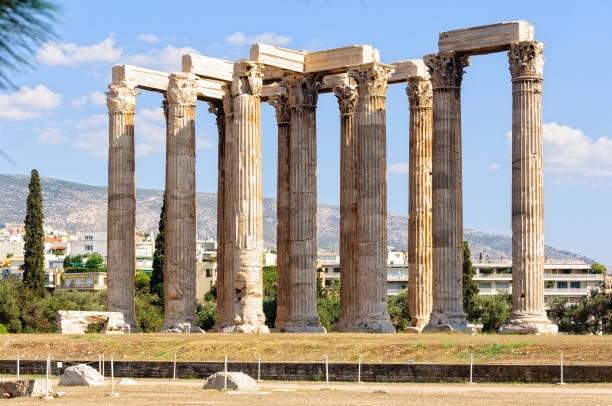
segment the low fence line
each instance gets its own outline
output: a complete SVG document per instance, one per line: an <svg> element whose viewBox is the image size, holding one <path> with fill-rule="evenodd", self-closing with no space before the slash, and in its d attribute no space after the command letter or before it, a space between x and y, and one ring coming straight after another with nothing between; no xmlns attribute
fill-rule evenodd
<svg viewBox="0 0 612 406"><path fill-rule="evenodd" d="M328 377L329 381L362 382L417 382L421 383L468 382L470 375L470 364L401 364L363 363L328 363ZM114 376L119 377L144 378L205 378L224 369L224 361L212 362L180 361L175 363L171 361L123 361L114 361ZM260 380L279 380L326 381L326 369L325 362L229 362L227 367L230 372L243 372L253 377L259 375ZM474 382L513 382L536 383L560 383L560 365L474 364L471 371ZM563 380L567 383L601 383L612 382L612 365L563 365ZM46 370L46 360L28 360L20 359L20 374L44 375ZM65 368L81 361L52 359L50 372L54 375L60 375ZM0 360L0 375L16 375L16 360ZM107 360L104 364L110 368L110 364ZM92 363L90 360L81 363Z"/></svg>

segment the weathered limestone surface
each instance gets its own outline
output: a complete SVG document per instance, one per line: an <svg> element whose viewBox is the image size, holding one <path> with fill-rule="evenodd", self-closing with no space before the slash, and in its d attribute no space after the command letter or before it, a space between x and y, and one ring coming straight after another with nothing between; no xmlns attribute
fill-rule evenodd
<svg viewBox="0 0 612 406"><path fill-rule="evenodd" d="M56 321L59 334L84 334L88 326L93 323L105 323L101 333L112 334L123 334L126 330L126 324L123 313L119 312L76 311L67 311L59 310L56 314Z"/></svg>
<svg viewBox="0 0 612 406"><path fill-rule="evenodd" d="M358 306L359 294L357 290L357 268L356 264L358 243L356 228L357 224L357 184L355 170L357 159L354 141L354 115L358 97L357 87L353 80L346 79L341 83L335 86L334 92L338 100L341 118L340 139L340 264L341 275L340 294L340 316L335 326L336 331L345 331L355 324Z"/></svg>
<svg viewBox="0 0 612 406"><path fill-rule="evenodd" d="M352 326L346 328L355 331L383 332L388 333L395 332L387 311L387 241L386 122L385 102L388 78L392 71L392 66L375 63L360 66L350 71L349 76L357 82L358 98L354 120L355 131L354 136L354 148L356 148L356 161L355 174L357 181L357 224L356 231L358 242L356 261L357 271L358 312Z"/></svg>
<svg viewBox="0 0 612 406"><path fill-rule="evenodd" d="M424 331L449 330L464 330L467 324L463 310L462 285L463 233L462 167L461 136L461 116L460 93L464 67L468 65L468 58L454 53L441 53L426 56L424 60L430 70L433 89L433 136L432 159L432 196L433 210L432 214L433 272L433 308L429 322Z"/></svg>
<svg viewBox="0 0 612 406"><path fill-rule="evenodd" d="M227 390L250 391L258 390L256 381L245 373L241 372L217 372L206 379L204 383L203 389L209 389L224 390L226 381L227 379Z"/></svg>
<svg viewBox="0 0 612 406"><path fill-rule="evenodd" d="M526 21L522 20L467 28L440 33L438 45L440 52L454 52L471 55L503 51L509 49L511 44L515 42L526 41L531 41L534 37L534 31L533 26Z"/></svg>
<svg viewBox="0 0 612 406"><path fill-rule="evenodd" d="M502 329L503 333L543 334L557 334L557 326L548 320L544 307L544 243L543 220L544 205L543 176L542 90L543 74L543 47L541 43L534 41L513 43L508 54L512 79L513 118L512 123L512 212L513 250L512 261L513 265L512 292L513 311L507 323Z"/></svg>
<svg viewBox="0 0 612 406"><path fill-rule="evenodd" d="M416 77L420 77L428 80L430 76L429 71L425 64L421 59L414 60L400 61L390 64L393 66L394 70L390 76L388 82L390 84L392 83L407 82L409 78Z"/></svg>
<svg viewBox="0 0 612 406"><path fill-rule="evenodd" d="M192 73L200 77L228 82L231 82L233 78L233 62L201 55L190 54L182 55L182 71Z"/></svg>
<svg viewBox="0 0 612 406"><path fill-rule="evenodd" d="M277 302L275 328L283 330L288 316L288 306L290 291L288 275L289 269L289 232L290 210L290 161L289 157L290 149L290 113L287 96L279 96L269 102L275 107L278 130L277 183Z"/></svg>
<svg viewBox="0 0 612 406"><path fill-rule="evenodd" d="M48 392L44 380L38 379L29 379L27 380L6 380L0 381L0 395L8 394L8 398L27 397L37 397L50 395L52 391L51 383L49 383Z"/></svg>
<svg viewBox="0 0 612 406"><path fill-rule="evenodd" d="M297 51L260 43L252 44L250 51L250 59L271 67L279 68L279 72L286 71L292 71L300 73L304 71L304 58L305 52Z"/></svg>
<svg viewBox="0 0 612 406"><path fill-rule="evenodd" d="M83 364L78 364L66 368L60 377L59 386L104 386L105 384L104 377L95 369L90 366Z"/></svg>
<svg viewBox="0 0 612 406"><path fill-rule="evenodd" d="M355 65L362 65L371 63L380 62L380 56L378 50L369 45L355 45L345 47L321 51L305 53L304 62L304 73L323 72L347 71L347 67Z"/></svg>
<svg viewBox="0 0 612 406"><path fill-rule="evenodd" d="M228 243L225 247L229 262L223 265L232 271L225 276L232 276L232 291L228 291L232 305L232 325L223 327L223 331L230 331L250 333L268 333L263 308L262 256L263 252L263 210L260 111L260 97L262 85L261 65L250 61L242 61L235 64L231 93L233 105L231 131L225 135L229 138L226 143L227 148L225 173L227 190L225 210L230 210L223 215L231 217L224 237Z"/></svg>
<svg viewBox="0 0 612 406"><path fill-rule="evenodd" d="M109 115L108 201L107 228L107 248L108 282L107 309L112 312L121 312L133 331L137 329L134 305L134 274L136 266L135 255L135 177L134 131L135 90L125 82L110 84L107 99Z"/></svg>
<svg viewBox="0 0 612 406"><path fill-rule="evenodd" d="M408 78L407 93L409 98L410 112L409 157L409 205L408 228L408 263L409 269L408 292L408 304L411 321L410 331L419 332L428 324L432 306L432 176L432 94L431 83L428 79L418 76Z"/></svg>
<svg viewBox="0 0 612 406"><path fill-rule="evenodd" d="M286 320L282 331L291 332L325 332L319 321L316 298L317 220L316 106L321 77L316 74L290 74L282 80L287 90L290 115L289 176L289 229L288 233L289 267L288 277L289 295Z"/></svg>
<svg viewBox="0 0 612 406"><path fill-rule="evenodd" d="M195 76L189 73L170 74L167 96L166 115L167 121L166 168L166 216L164 266L164 330L184 331L187 324L193 332L201 332L197 325L195 289L196 283L195 257L196 251L196 197L195 174L195 106L197 94Z"/></svg>

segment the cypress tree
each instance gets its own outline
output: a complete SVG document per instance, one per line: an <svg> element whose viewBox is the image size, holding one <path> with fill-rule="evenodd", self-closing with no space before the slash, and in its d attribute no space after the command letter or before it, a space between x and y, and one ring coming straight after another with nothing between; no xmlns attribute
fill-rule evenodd
<svg viewBox="0 0 612 406"><path fill-rule="evenodd" d="M475 281L473 280L474 272L471 259L471 254L468 242L464 240L463 245L463 309L467 316L468 320L472 321L477 315L477 311L475 302L479 293L479 288Z"/></svg>
<svg viewBox="0 0 612 406"><path fill-rule="evenodd" d="M159 304L163 310L164 296L163 286L164 282L163 268L164 260L164 245L165 223L165 205L166 197L164 193L158 229L159 231L155 241L155 252L154 250L152 269L153 267L152 275L150 281L150 292L158 296L159 300Z"/></svg>
<svg viewBox="0 0 612 406"><path fill-rule="evenodd" d="M46 292L44 284L44 274L45 270L44 259L44 236L43 221L44 221L42 196L39 176L38 172L35 168L31 173L27 203L25 222L24 251L23 277L24 285L36 296L43 297Z"/></svg>

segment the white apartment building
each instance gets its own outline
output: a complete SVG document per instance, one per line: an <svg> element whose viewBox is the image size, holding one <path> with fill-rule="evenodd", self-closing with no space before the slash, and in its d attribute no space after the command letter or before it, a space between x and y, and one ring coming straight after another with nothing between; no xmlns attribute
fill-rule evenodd
<svg viewBox="0 0 612 406"><path fill-rule="evenodd" d="M75 239L70 240L69 242L67 255L73 256L78 255L84 255L91 254L95 252L98 253L106 260L107 256L107 233L104 231L92 231L90 232L82 232L77 233Z"/></svg>

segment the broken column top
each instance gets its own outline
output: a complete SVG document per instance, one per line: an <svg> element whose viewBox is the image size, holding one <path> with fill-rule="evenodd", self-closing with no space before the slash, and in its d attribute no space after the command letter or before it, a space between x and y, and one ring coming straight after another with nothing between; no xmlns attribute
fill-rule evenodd
<svg viewBox="0 0 612 406"><path fill-rule="evenodd" d="M388 79L388 83L396 83L405 82L411 77L421 77L425 79L429 79L430 77L429 71L422 59L417 59L415 60L399 61L391 64L395 70Z"/></svg>
<svg viewBox="0 0 612 406"><path fill-rule="evenodd" d="M506 22L454 30L440 33L439 36L438 47L440 52L454 52L472 55L491 53L509 50L510 44L514 42L528 41L534 39L534 28L528 21L522 20L517 21Z"/></svg>

